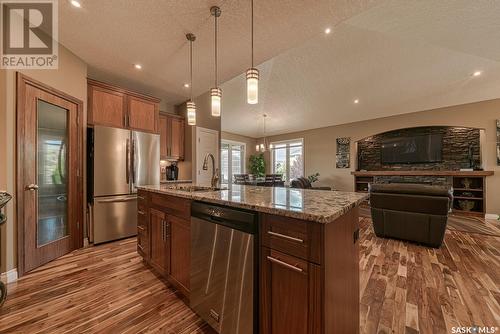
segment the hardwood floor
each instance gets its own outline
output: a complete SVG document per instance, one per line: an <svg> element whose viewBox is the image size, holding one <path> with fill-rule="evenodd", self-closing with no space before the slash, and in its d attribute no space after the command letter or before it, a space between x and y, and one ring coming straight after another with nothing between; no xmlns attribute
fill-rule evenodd
<svg viewBox="0 0 500 334"><path fill-rule="evenodd" d="M456 231L446 231L445 241L442 247L437 250L399 241L378 238L374 235L370 220L366 218L361 220L362 230L360 249L360 309L361 333L452 333L452 326L500 326L500 238L478 234L472 234Z"/></svg>
<svg viewBox="0 0 500 334"><path fill-rule="evenodd" d="M203 321L186 306L164 282L145 267L136 251L136 239L126 240L76 251L39 268L16 282L8 285L8 296L6 302L0 311L0 333L138 333L142 332L181 333L213 333Z"/></svg>
<svg viewBox="0 0 500 334"><path fill-rule="evenodd" d="M146 268L137 254L135 238L76 251L36 270L10 285L7 301L0 311L0 333L215 333L176 296L174 291ZM443 247L436 250L398 241L378 238L374 236L369 218L361 220L360 254L361 334L384 333L451 333L451 326L500 326L500 238L447 230Z"/></svg>

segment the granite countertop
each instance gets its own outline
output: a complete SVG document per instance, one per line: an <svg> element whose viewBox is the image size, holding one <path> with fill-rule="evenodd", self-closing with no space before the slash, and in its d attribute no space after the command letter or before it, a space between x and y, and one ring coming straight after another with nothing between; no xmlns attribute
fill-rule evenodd
<svg viewBox="0 0 500 334"><path fill-rule="evenodd" d="M186 183L190 183L191 185L192 181L193 180L166 180L164 179L160 181L160 184L169 184Z"/></svg>
<svg viewBox="0 0 500 334"><path fill-rule="evenodd" d="M142 186L138 188L143 190L217 204L294 218L322 223L328 223L332 222L360 203L369 196L365 193L361 193L337 191L331 191L300 189L277 187L261 187L255 186L233 185L229 189L216 191L196 191L192 192L176 189L174 185L163 184L158 186Z"/></svg>

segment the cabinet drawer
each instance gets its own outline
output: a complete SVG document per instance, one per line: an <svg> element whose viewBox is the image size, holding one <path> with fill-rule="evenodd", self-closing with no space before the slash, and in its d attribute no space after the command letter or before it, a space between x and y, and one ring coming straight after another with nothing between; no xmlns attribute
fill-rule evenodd
<svg viewBox="0 0 500 334"><path fill-rule="evenodd" d="M321 233L322 225L317 223L299 220L280 216L268 215L263 215L261 227L261 239L263 245L272 249L309 261L320 264L322 263L321 255L322 243Z"/></svg>
<svg viewBox="0 0 500 334"><path fill-rule="evenodd" d="M151 204L156 207L165 212L183 219L190 220L190 214L191 202L190 200L172 196L156 194L151 194Z"/></svg>
<svg viewBox="0 0 500 334"><path fill-rule="evenodd" d="M147 192L140 190L139 190L137 194L137 200L138 206L146 207L148 202L148 192Z"/></svg>

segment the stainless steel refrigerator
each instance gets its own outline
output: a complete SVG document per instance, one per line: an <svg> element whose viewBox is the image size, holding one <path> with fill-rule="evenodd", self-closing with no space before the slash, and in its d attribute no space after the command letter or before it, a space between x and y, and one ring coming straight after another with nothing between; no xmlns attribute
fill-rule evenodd
<svg viewBox="0 0 500 334"><path fill-rule="evenodd" d="M90 175L93 181L89 190L92 194L91 203L92 228L93 240L95 244L137 235L137 186L146 185L160 185L160 142L159 135L109 127L95 126L90 135L89 143L92 169Z"/></svg>

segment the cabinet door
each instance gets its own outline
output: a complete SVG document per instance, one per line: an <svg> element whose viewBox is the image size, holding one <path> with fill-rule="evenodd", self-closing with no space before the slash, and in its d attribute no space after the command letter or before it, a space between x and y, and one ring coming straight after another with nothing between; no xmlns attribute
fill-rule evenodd
<svg viewBox="0 0 500 334"><path fill-rule="evenodd" d="M171 117L170 120L170 156L171 156L180 160L184 160L184 119Z"/></svg>
<svg viewBox="0 0 500 334"><path fill-rule="evenodd" d="M190 278L190 256L191 238L190 221L172 216L168 216L168 221L171 228L170 232L171 242L171 265L170 276L179 286L184 292L189 292Z"/></svg>
<svg viewBox="0 0 500 334"><path fill-rule="evenodd" d="M150 209L150 228L151 250L150 261L152 266L163 275L167 275L169 273L170 261L170 248L168 234L168 224L165 218L165 214L162 212L154 209Z"/></svg>
<svg viewBox="0 0 500 334"><path fill-rule="evenodd" d="M126 97L123 93L118 92L108 89L91 85L88 85L89 103L89 115L88 124L101 125L121 128L125 127Z"/></svg>
<svg viewBox="0 0 500 334"><path fill-rule="evenodd" d="M262 246L261 251L261 288L260 295L261 317L261 334L286 334L291 333L304 334L321 333L321 316L322 312L320 294L320 267L306 261Z"/></svg>
<svg viewBox="0 0 500 334"><path fill-rule="evenodd" d="M168 125L167 126L168 121L168 117L164 115L160 115L159 117L160 147L160 157L163 158L167 158L168 156Z"/></svg>
<svg viewBox="0 0 500 334"><path fill-rule="evenodd" d="M149 132L157 132L158 124L159 113L158 104L154 102L142 99L132 96L128 96L128 127L134 130Z"/></svg>

